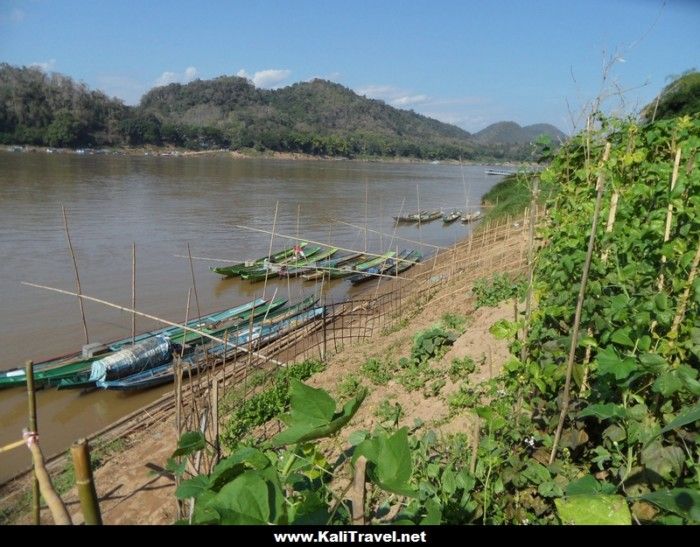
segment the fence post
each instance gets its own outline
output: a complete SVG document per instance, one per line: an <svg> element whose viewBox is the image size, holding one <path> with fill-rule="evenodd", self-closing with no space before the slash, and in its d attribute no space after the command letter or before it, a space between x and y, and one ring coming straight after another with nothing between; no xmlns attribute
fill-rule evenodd
<svg viewBox="0 0 700 547"><path fill-rule="evenodd" d="M85 439L80 439L71 446L71 451L75 472L75 478L79 496L81 508L85 523L89 525L102 525L102 520L92 472L88 444Z"/></svg>

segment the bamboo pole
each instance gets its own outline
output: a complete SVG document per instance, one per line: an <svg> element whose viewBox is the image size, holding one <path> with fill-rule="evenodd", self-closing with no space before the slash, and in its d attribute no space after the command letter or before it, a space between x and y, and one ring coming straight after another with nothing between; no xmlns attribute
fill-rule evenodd
<svg viewBox="0 0 700 547"><path fill-rule="evenodd" d="M195 298L195 302L197 309L197 316L202 318L202 315L199 303L196 282L190 248L189 242L187 242L187 248L192 281L192 286Z"/></svg>
<svg viewBox="0 0 700 547"><path fill-rule="evenodd" d="M78 295L82 293L81 286L76 258L71 239L69 231L65 207L61 203L64 226L70 253L72 258L76 280L76 287ZM81 299L79 299L79 303L81 314L86 343L89 344L89 336L84 307Z"/></svg>
<svg viewBox="0 0 700 547"><path fill-rule="evenodd" d="M272 231L268 233L270 233L270 241L268 251L266 271L264 281L262 296L262 298L265 298L266 291L268 279L272 250L273 242L275 236L275 232L278 213L279 200L276 201L275 212L273 219L273 224ZM298 238L289 238L294 239L298 242Z"/></svg>
<svg viewBox="0 0 700 547"><path fill-rule="evenodd" d="M102 525L102 519L91 467L90 457L88 444L85 439L80 439L71 446L71 451L75 472L75 479L85 524L90 525Z"/></svg>
<svg viewBox="0 0 700 547"><path fill-rule="evenodd" d="M368 236L367 232L368 224L368 180L365 176L365 216L364 239L364 248L366 254L368 245Z"/></svg>
<svg viewBox="0 0 700 547"><path fill-rule="evenodd" d="M152 315L141 312L100 299L82 294L78 295L77 293L43 285L22 281L22 285L38 288L67 295L75 296L130 313L135 313L140 316L162 323L166 325L181 328L186 331L192 332L216 342L224 343L223 339L197 329L166 320ZM271 358L257 352L251 352L254 356L280 366L284 366L284 363ZM229 342L228 345L247 352L246 348L242 346L236 346Z"/></svg>
<svg viewBox="0 0 700 547"><path fill-rule="evenodd" d="M371 257L382 257L385 255L369 252L364 253L360 250L354 249L332 245L339 250L355 253L361 253ZM232 224L231 226L238 228L260 233L271 234L273 233L267 230L245 226L243 225ZM330 247L327 243L316 241L309 239L304 239L304 241L315 245L319 245L325 247ZM278 233L274 233L274 236L280 238L292 240L297 239L293 236ZM412 262L408 260L398 259L405 262Z"/></svg>
<svg viewBox="0 0 700 547"><path fill-rule="evenodd" d="M614 225L619 198L619 191L615 189L611 197L610 208L605 231L607 233L611 233L613 229ZM601 259L603 263L607 263L609 253L609 249L607 247L602 254ZM663 256L662 259L663 262Z"/></svg>
<svg viewBox="0 0 700 547"><path fill-rule="evenodd" d="M423 242L421 242L407 238L402 237L395 235L391 235L385 232L380 231L372 229L368 229L368 232L377 234L381 236L391 237L394 239L406 242L429 247L440 250L445 250L450 248ZM359 229L365 229L360 226L348 222L333 218L334 217L328 217L331 221L351 227ZM402 204L400 215L402 214L403 208ZM328 244L329 248L332 245Z"/></svg>
<svg viewBox="0 0 700 547"><path fill-rule="evenodd" d="M422 241L422 228L421 217L420 200L419 185L417 182L416 186L417 198L418 220L419 241Z"/></svg>
<svg viewBox="0 0 700 547"><path fill-rule="evenodd" d="M33 370L33 362L29 359L26 363L26 369L25 374L27 381L28 410L29 432L38 436L38 429L36 407L36 399ZM35 462L34 474L34 478L32 486L32 512L35 525L41 525L40 514L40 492L37 467Z"/></svg>
<svg viewBox="0 0 700 547"><path fill-rule="evenodd" d="M364 504L365 506L365 478L367 459L363 456L359 456L353 467L354 474L350 490L350 496L352 504L352 525L365 525Z"/></svg>
<svg viewBox="0 0 700 547"><path fill-rule="evenodd" d="M136 307L136 253L135 240L132 244L132 293L131 306L134 310ZM132 313L132 322L131 326L132 336L132 345L136 344L135 343L136 315Z"/></svg>
<svg viewBox="0 0 700 547"><path fill-rule="evenodd" d="M578 343L578 335L587 281L591 263L602 199L604 184L603 166L608 160L611 147L610 142L606 144L596 184L597 192L588 247L583 269L579 293L577 301L574 322L571 334L571 341L569 351L562 406L549 460L550 465L554 462L570 400L570 389L576 348Z"/></svg>
<svg viewBox="0 0 700 547"><path fill-rule="evenodd" d="M680 146L676 152L670 187L670 193L672 193L675 187L677 181L681 157L681 150ZM669 200L664 235L664 243L669 242L671 229L673 212L673 204L669 195ZM663 272L667 260L665 255L662 255L661 275L659 276L658 287L659 292L663 290L664 282L664 272Z"/></svg>
<svg viewBox="0 0 700 547"><path fill-rule="evenodd" d="M38 444L38 438L35 432L31 432L25 431L26 441L31 453L34 466L35 479L39 489L45 500L54 520L54 523L58 525L71 525L72 521L70 516L66 509L65 505L54 489L49 475L46 468L42 453ZM38 506L34 509L38 512ZM36 498L38 501L38 493Z"/></svg>
<svg viewBox="0 0 700 547"><path fill-rule="evenodd" d="M700 240L692 263L688 279L687 279L684 290L681 296L678 308L671 327L668 337L673 340L677 337L679 326L685 314L687 303L689 297L690 291L696 276L698 267L700 263Z"/></svg>
<svg viewBox="0 0 700 547"><path fill-rule="evenodd" d="M190 255L192 256L177 254L172 255L178 258L190 258L194 260L198 260L220 262L225 263L240 262L244 262L248 259L234 258L229 258L225 259L219 258L205 257Z"/></svg>
<svg viewBox="0 0 700 547"><path fill-rule="evenodd" d="M219 395L218 382L215 378L212 384L211 397L212 421L212 431L215 454L215 463L218 463L221 455L219 439L219 413L218 409Z"/></svg>
<svg viewBox="0 0 700 547"><path fill-rule="evenodd" d="M535 178L533 185L528 231L528 252L527 256L528 272L528 289L526 298L525 313L525 323L523 329L523 344L521 350L521 362L525 362L527 358L527 339L529 332L529 326L531 315L532 296L534 279L534 232L536 213L537 201L539 194L539 179Z"/></svg>

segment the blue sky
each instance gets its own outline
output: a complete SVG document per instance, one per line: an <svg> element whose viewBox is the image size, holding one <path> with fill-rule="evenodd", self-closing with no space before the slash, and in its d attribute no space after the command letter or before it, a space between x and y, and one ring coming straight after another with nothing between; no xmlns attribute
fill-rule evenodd
<svg viewBox="0 0 700 547"><path fill-rule="evenodd" d="M668 81L668 77L700 65L700 0L371 0L231 0L227 1L153 0L0 0L0 61L16 65L38 65L49 71L61 72L134 105L143 93L155 85L236 74L245 76L261 87L273 88L318 77L332 80L368 96L476 131L495 121L510 120L523 124L549 122L568 132L581 123L577 114L602 91L625 90L623 105L618 94L605 103L608 109L633 111L650 101ZM601 85L604 64L615 58L605 85Z"/></svg>

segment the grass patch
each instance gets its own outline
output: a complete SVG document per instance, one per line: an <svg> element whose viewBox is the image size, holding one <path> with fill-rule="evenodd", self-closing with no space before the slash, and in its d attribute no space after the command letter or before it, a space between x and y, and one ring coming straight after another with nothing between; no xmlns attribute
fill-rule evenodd
<svg viewBox="0 0 700 547"><path fill-rule="evenodd" d="M358 391L362 385L362 381L354 374L349 374L343 378L338 387L338 394L341 399L349 399L357 395Z"/></svg>
<svg viewBox="0 0 700 547"><path fill-rule="evenodd" d="M395 368L390 361L382 361L376 358L370 358L361 366L361 371L374 385L386 385L393 376L393 373Z"/></svg>
<svg viewBox="0 0 700 547"><path fill-rule="evenodd" d="M515 278L511 278L506 274L497 274L490 278L479 278L474 284L472 291L476 297L476 308L485 307L494 307L498 305L502 302L517 297L519 301L525 297L527 290L527 282L524 276L519 276Z"/></svg>
<svg viewBox="0 0 700 547"><path fill-rule="evenodd" d="M482 196L482 204L493 206L488 208L479 226L485 226L490 222L508 217L515 217L523 214L524 210L530 205L532 197L531 189L536 173L521 173L508 176L491 188L487 193ZM538 202L543 203L554 193L554 185L540 181Z"/></svg>

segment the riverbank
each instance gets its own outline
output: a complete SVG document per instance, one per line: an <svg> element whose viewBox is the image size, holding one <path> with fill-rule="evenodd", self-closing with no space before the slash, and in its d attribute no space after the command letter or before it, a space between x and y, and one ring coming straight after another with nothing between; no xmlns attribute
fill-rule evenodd
<svg viewBox="0 0 700 547"><path fill-rule="evenodd" d="M512 305L499 310L474 313L473 297L469 289L475 280L497 271L516 272L524 266L524 227L503 222L500 226L481 231L472 241L466 240L411 271L412 288L401 301L402 316L397 318L394 326L361 343L340 351L328 360L326 370L311 379L311 385L339 387L347 383L347 374L355 374L366 357L391 352L397 355L406 351L414 334L447 313L467 317L469 324L449 357L461 358L470 354L479 364L479 374L486 378L497 373L508 353L492 339L487 349L483 344L491 324L499 318L512 315ZM94 450L100 451L101 465L94 474L105 523L122 524L165 524L174 522L175 506L173 477L165 471L166 461L175 446L174 414L171 394L90 440ZM395 398L404 407L406 420L418 418L444 427L444 431L455 431L466 426L463 418L454 416L446 420L449 409L445 398L456 390L457 386L447 385L440 403L433 397L404 393L400 384L391 383L388 387L374 390L355 426L365 426L377 421L375 413L385 400ZM2 486L0 509L6 522L28 523L28 516L18 515L16 509L27 502L27 477ZM70 463L61 456L50 462L49 468L55 480L64 485L70 484ZM76 521L80 520L76 494L72 488L63 492ZM423 297L425 287L432 287L428 302ZM366 290L371 294L373 286Z"/></svg>
<svg viewBox="0 0 700 547"><path fill-rule="evenodd" d="M317 155L295 152L281 152L269 150L260 151L255 149L229 150L225 149L211 150L191 150L183 148L147 146L137 147L107 147L95 149L91 148L55 148L43 146L23 145L4 145L3 150L16 153L67 154L79 156L94 155L148 157L174 158L181 157L229 157L235 159L259 159L280 160L327 161L375 163L470 165L485 165L507 167L514 169L528 169L534 167L535 163L492 159L461 160L454 159L434 160L410 157L386 156L362 156L352 157Z"/></svg>

